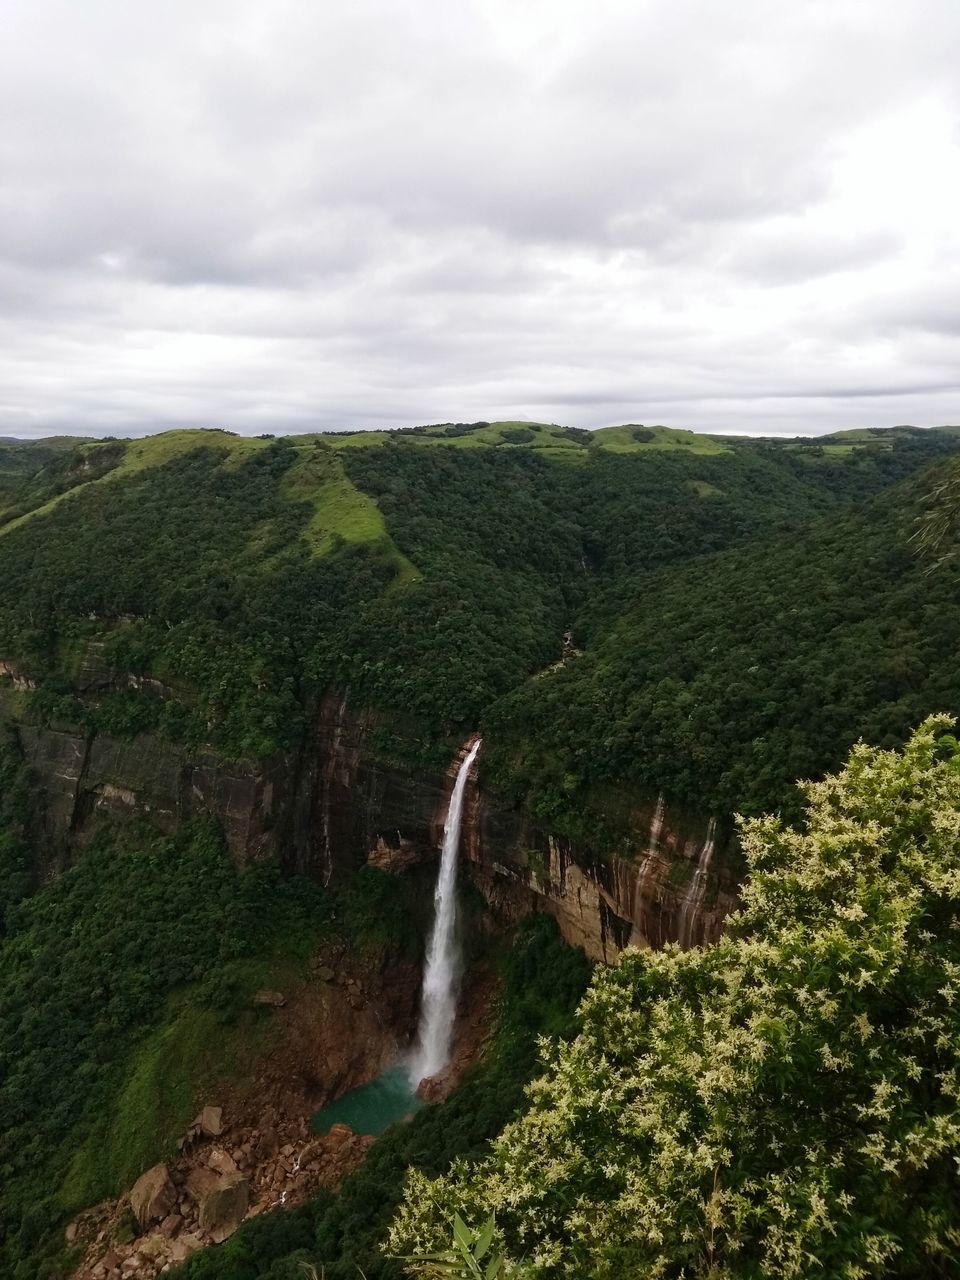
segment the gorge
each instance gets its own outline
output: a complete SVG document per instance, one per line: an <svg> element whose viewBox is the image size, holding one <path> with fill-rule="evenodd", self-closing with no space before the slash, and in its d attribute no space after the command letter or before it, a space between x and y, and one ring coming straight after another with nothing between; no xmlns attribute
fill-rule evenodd
<svg viewBox="0 0 960 1280"><path fill-rule="evenodd" d="M380 1253L408 1165L439 1177L457 1156L473 1159L524 1109L540 1036L571 1037L591 961L600 975L688 968L725 945L725 920L739 904L746 865L733 814L773 813L793 822L803 800L793 781L835 769L858 736L894 749L931 708L960 706L953 642L960 619L950 573L928 573L909 540L934 475L947 475L956 435L907 431L818 444L740 441L628 426L580 435L544 425L463 424L405 434L242 440L223 432L177 432L146 441L0 447L0 1051L13 1068L0 1078L0 1268L22 1280L69 1274L88 1249L91 1274L114 1251L147 1273L174 1253L124 1217L132 1188L161 1161L177 1191L177 1238L208 1246L193 1196L247 1183L246 1219L221 1249L202 1248L183 1274L191 1280L287 1279L303 1250L333 1277L398 1275ZM223 1109L222 1135L177 1148L206 1106ZM451 948L456 908L463 977L451 1061L445 1065L458 966Z"/></svg>

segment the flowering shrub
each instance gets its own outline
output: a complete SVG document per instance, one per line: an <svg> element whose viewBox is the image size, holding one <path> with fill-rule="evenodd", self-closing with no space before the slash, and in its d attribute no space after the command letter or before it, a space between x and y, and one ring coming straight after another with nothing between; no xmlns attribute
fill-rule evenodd
<svg viewBox="0 0 960 1280"><path fill-rule="evenodd" d="M543 1073L529 1088L529 1109L500 1135L486 1160L432 1181L413 1171L388 1246L393 1254L431 1254L445 1245L455 1212L475 1225L495 1211L499 1245L533 1277L630 1277L915 1277L960 1275L960 751L945 716L927 720L899 753L857 746L839 775L805 786L806 816L802 829L788 829L772 816L739 823L749 871L741 910L718 946L696 951L627 952L617 967L598 972L580 1008L581 1033L570 1043L543 1047Z"/></svg>

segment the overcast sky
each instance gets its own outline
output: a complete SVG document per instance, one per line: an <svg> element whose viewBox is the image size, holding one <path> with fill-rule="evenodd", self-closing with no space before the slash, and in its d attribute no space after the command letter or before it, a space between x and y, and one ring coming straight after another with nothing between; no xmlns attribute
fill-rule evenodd
<svg viewBox="0 0 960 1280"><path fill-rule="evenodd" d="M631 420L719 431L813 433L847 426L960 422L960 0L588 0L0 0L0 435L136 433L187 424L256 432L524 417L592 427Z"/></svg>

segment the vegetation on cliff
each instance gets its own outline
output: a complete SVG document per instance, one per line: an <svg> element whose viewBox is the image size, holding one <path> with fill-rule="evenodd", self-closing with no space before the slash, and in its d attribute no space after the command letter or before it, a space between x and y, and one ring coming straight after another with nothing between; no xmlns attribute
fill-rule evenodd
<svg viewBox="0 0 960 1280"><path fill-rule="evenodd" d="M723 941L711 948L627 954L616 968L599 970L581 1007L579 1036L548 1049L524 1115L507 1128L481 1162L462 1159L440 1180L415 1171L389 1242L393 1252L429 1254L445 1247L455 1211L479 1226L493 1208L500 1237L526 1277L588 1276L613 1280L629 1275L734 1278L954 1275L960 1248L960 1050L960 748L945 717L929 719L898 753L858 745L839 774L805 786L805 820L796 830L769 816L740 823L749 872L740 912Z"/></svg>

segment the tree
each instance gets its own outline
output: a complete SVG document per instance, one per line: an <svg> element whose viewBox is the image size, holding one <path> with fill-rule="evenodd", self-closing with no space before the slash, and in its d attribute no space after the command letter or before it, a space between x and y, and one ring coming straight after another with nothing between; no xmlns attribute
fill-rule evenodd
<svg viewBox="0 0 960 1280"><path fill-rule="evenodd" d="M947 717L934 717L912 735L902 753L857 746L840 774L805 786L806 818L798 830L768 816L739 824L749 871L741 910L721 944L697 951L628 952L617 967L599 971L581 1007L579 1037L546 1050L543 1075L530 1088L528 1111L501 1134L488 1158L432 1182L413 1172L389 1243L393 1253L426 1254L443 1247L454 1212L476 1225L495 1210L499 1242L536 1277L783 1277L956 1276L960 1244L960 752Z"/></svg>
<svg viewBox="0 0 960 1280"><path fill-rule="evenodd" d="M929 561L928 572L956 558L960 533L960 466L954 465L938 476L937 481L927 496L924 510L917 523L917 528L912 540L919 554Z"/></svg>

